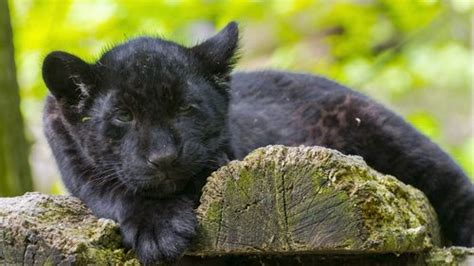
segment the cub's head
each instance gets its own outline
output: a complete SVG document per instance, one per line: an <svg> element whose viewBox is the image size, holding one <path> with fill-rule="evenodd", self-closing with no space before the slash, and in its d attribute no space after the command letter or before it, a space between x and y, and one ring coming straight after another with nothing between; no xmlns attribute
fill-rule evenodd
<svg viewBox="0 0 474 266"><path fill-rule="evenodd" d="M82 155L100 177L115 178L133 191L142 192L156 196L166 196L181 191L191 180L207 169L216 168L218 163L225 155L228 139L226 126L229 95L227 82L235 57L238 39L238 29L236 23L230 23L218 34L198 45L188 48L163 39L144 37L130 40L109 50L95 64L88 64L76 56L63 52L52 52L45 59L43 65L43 78L54 99L69 135L73 138Z"/></svg>

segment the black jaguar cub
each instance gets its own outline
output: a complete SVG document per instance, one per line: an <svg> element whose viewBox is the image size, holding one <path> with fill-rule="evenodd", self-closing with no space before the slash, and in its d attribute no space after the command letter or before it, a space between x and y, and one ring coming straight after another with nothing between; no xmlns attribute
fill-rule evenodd
<svg viewBox="0 0 474 266"><path fill-rule="evenodd" d="M196 220L193 211L207 176L230 159L239 159L255 148L271 144L298 145L319 145L337 149L344 153L360 155L375 169L394 176L422 190L428 197L438 213L444 232L454 244L472 246L474 242L474 188L464 173L442 150L396 115L362 95L321 77L311 75L269 71L230 74L235 60L238 38L237 23L230 23L220 33L200 44L190 48L157 38L144 37L130 40L106 52L97 62L90 64L73 55L63 52L53 52L45 58L43 66L44 80L52 95L47 98L44 116L45 132L66 186L72 194L80 198L99 216L113 219L119 222L125 245L134 249L142 262L173 261L181 256L195 234Z"/></svg>

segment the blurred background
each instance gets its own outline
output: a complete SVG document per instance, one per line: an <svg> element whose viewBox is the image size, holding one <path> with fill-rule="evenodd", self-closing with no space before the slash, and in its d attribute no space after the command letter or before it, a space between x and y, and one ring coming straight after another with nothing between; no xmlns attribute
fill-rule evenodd
<svg viewBox="0 0 474 266"><path fill-rule="evenodd" d="M0 196L20 194L30 189L48 193L65 193L49 149L42 134L41 114L47 90L41 79L41 60L52 50L63 50L77 55L90 62L96 60L104 50L129 38L141 35L159 36L190 46L210 36L233 19L239 22L241 31L241 58L237 70L251 70L269 68L315 73L326 76L368 95L399 113L451 155L472 179L474 172L473 102L473 53L472 48L474 0L447 0L443 1L425 0L342 0L338 1L296 0L253 1L173 0L0 0L0 61L0 130Z"/></svg>

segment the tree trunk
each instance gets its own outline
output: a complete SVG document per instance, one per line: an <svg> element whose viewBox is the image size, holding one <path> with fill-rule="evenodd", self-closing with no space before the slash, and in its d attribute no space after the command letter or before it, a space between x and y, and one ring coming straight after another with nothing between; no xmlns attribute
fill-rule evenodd
<svg viewBox="0 0 474 266"><path fill-rule="evenodd" d="M19 195L32 190L32 182L28 160L29 146L25 138L23 122L20 111L19 91L16 76L16 69L14 59L13 39L8 6L8 1L0 0L0 195L4 196Z"/></svg>

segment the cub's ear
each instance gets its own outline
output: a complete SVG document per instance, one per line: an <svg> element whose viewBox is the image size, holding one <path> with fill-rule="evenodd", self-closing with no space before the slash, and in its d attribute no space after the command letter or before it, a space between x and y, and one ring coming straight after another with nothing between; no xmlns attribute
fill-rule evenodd
<svg viewBox="0 0 474 266"><path fill-rule="evenodd" d="M43 62L42 71L43 78L46 85L52 94L58 99L63 99L70 104L77 104L81 98L89 95L90 91L94 84L94 80L92 67L81 59L69 53L59 51L55 51L47 55Z"/></svg>
<svg viewBox="0 0 474 266"><path fill-rule="evenodd" d="M204 61L207 70L208 70L213 74L221 77L227 75L231 70L236 61L235 53L238 48L238 26L236 22L230 22L227 26L214 36L208 39L202 43L191 48L192 52Z"/></svg>

